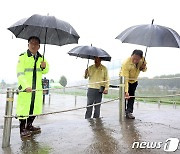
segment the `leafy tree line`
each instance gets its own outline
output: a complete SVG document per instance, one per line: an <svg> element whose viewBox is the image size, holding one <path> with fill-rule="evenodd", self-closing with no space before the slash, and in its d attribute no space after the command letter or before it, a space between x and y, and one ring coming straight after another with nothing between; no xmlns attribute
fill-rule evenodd
<svg viewBox="0 0 180 154"><path fill-rule="evenodd" d="M146 88L151 87L160 87L168 89L172 89L175 88L180 89L180 74L177 74L173 75L167 75L157 76L151 79L147 78L143 78L139 79L139 86Z"/></svg>
<svg viewBox="0 0 180 154"><path fill-rule="evenodd" d="M180 89L180 74L176 74L174 75L167 75L157 76L153 78L151 78L151 79L147 77L139 78L138 81L138 86L139 88L143 88L147 89L154 88L171 89ZM110 84L113 85L117 85L115 86L119 85L119 80L114 80L116 81L111 81ZM110 80L116 79L119 77L115 77Z"/></svg>

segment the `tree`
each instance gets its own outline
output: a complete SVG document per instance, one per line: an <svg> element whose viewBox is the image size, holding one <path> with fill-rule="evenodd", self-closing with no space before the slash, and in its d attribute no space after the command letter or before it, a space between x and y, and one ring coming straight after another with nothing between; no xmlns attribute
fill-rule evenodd
<svg viewBox="0 0 180 154"><path fill-rule="evenodd" d="M0 86L2 89L6 87L6 83L3 79L0 84Z"/></svg>
<svg viewBox="0 0 180 154"><path fill-rule="evenodd" d="M65 88L67 84L67 80L65 76L61 76L60 81L59 79L59 83L63 86L63 90L65 93Z"/></svg>
<svg viewBox="0 0 180 154"><path fill-rule="evenodd" d="M54 83L54 79L50 79L50 83Z"/></svg>

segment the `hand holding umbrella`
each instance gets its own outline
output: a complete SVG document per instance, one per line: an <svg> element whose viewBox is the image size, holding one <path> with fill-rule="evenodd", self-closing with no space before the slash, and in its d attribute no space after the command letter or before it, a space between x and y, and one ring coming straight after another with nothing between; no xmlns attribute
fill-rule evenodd
<svg viewBox="0 0 180 154"><path fill-rule="evenodd" d="M42 69L46 68L46 62L42 61L41 63L41 67Z"/></svg>
<svg viewBox="0 0 180 154"><path fill-rule="evenodd" d="M85 78L87 78L89 74L88 73L88 67L85 71Z"/></svg>

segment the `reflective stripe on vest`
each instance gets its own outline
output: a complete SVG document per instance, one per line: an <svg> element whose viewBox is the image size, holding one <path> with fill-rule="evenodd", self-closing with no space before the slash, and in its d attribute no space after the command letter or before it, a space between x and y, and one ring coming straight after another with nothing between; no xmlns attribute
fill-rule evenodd
<svg viewBox="0 0 180 154"><path fill-rule="evenodd" d="M26 68L24 72L19 72L17 73L17 77L22 76L20 75L25 75L25 72L33 72L33 68ZM43 70L41 68L37 68L36 71L39 72Z"/></svg>
<svg viewBox="0 0 180 154"><path fill-rule="evenodd" d="M33 68L27 68L23 71L26 72L33 72ZM37 68L36 71L42 71L41 68Z"/></svg>
<svg viewBox="0 0 180 154"><path fill-rule="evenodd" d="M25 74L24 72L18 72L17 74L17 78L18 77L22 75L26 75Z"/></svg>

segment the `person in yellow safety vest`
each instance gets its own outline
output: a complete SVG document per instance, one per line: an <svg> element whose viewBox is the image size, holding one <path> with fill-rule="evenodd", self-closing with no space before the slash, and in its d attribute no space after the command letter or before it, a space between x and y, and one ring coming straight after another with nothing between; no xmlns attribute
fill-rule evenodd
<svg viewBox="0 0 180 154"><path fill-rule="evenodd" d="M42 130L38 127L34 127L32 124L35 118L35 116L28 116L30 115L34 115L41 114L42 112L42 99L43 95L42 88L42 75L47 73L49 70L49 66L46 60L45 59L44 61L42 56L38 51L40 48L40 40L37 36L33 36L28 39L28 48L27 52L23 53L19 56L19 58L17 66L18 88L18 89L23 91L24 92L19 92L17 100L17 106L16 113L20 122L20 136L23 137L28 137L32 135L34 133L40 132ZM39 91L32 91L33 89L37 89Z"/></svg>
<svg viewBox="0 0 180 154"><path fill-rule="evenodd" d="M127 104L126 107L126 118L129 119L135 119L135 118L132 113L133 113L133 108L135 97L135 91L138 84L138 83L137 79L140 73L140 71L145 72L147 70L146 63L146 62L143 56L143 52L140 50L136 50L138 49L134 50L131 56L132 57L130 57L124 61L121 67L120 76L124 76L125 78L125 95ZM129 97L132 96L134 97Z"/></svg>

